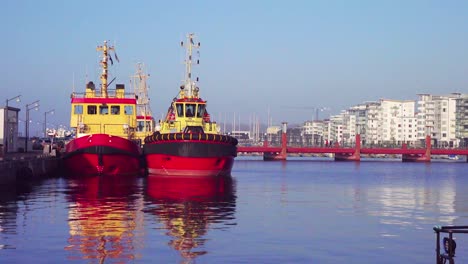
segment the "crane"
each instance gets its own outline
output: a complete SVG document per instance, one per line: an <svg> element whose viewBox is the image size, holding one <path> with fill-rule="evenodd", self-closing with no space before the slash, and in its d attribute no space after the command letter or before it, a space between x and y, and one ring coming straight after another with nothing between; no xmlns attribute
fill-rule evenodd
<svg viewBox="0 0 468 264"><path fill-rule="evenodd" d="M290 109L303 110L314 110L315 112L315 117L314 121L318 121L319 119L319 113L325 111L327 111L332 110L328 107L324 107L306 106L282 106L282 108Z"/></svg>

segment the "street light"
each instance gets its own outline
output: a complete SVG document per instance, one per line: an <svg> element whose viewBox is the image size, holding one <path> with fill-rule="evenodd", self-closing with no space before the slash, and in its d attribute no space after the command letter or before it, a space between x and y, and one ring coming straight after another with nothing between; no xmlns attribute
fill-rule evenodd
<svg viewBox="0 0 468 264"><path fill-rule="evenodd" d="M20 103L20 99L21 95L18 95L14 97L6 100L6 104L4 116L5 122L4 138L6 139L5 142L5 148L4 152L7 153L8 151L8 142L10 138L9 125L9 107L8 103L11 101L15 100Z"/></svg>
<svg viewBox="0 0 468 264"><path fill-rule="evenodd" d="M38 110L39 106L39 100L37 100L32 103L26 105L26 111L25 130L25 152L29 151L28 150L29 131L29 111L33 109Z"/></svg>
<svg viewBox="0 0 468 264"><path fill-rule="evenodd" d="M54 114L54 110L55 111L53 108L52 110L45 112L44 113L44 137L47 137L47 114Z"/></svg>

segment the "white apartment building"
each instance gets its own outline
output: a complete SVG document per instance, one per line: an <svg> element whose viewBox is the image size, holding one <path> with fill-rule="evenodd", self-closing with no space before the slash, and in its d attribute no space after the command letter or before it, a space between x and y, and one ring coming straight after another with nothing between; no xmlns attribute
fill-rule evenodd
<svg viewBox="0 0 468 264"><path fill-rule="evenodd" d="M304 137L304 143L311 145L317 145L324 144L325 140L324 139L324 134L328 131L328 127L325 127L325 124L329 125L328 124L321 120L317 120L313 121L305 121L302 127L302 133Z"/></svg>
<svg viewBox="0 0 468 264"><path fill-rule="evenodd" d="M342 144L343 136L343 125L344 121L343 120L344 116L341 114L337 114L339 115L334 115L330 117L330 120L328 124L328 141L329 143L333 143L337 142L341 144Z"/></svg>
<svg viewBox="0 0 468 264"><path fill-rule="evenodd" d="M362 143L365 144L379 144L383 143L390 144L401 144L404 142L412 144L417 140L417 124L414 110L415 102L410 100L394 100L382 99L378 102L367 102L351 107L348 111L350 117L343 115L343 138L349 143L354 143L355 134L360 134ZM353 122L355 130L351 128Z"/></svg>
<svg viewBox="0 0 468 264"><path fill-rule="evenodd" d="M303 125L303 130L304 134L309 134L313 135L315 134L319 135L323 135L324 126L324 122L319 120L315 121L305 121Z"/></svg>
<svg viewBox="0 0 468 264"><path fill-rule="evenodd" d="M355 118L355 133L363 135L364 134L366 134L366 118L367 108L366 104L358 104L360 105L353 106L348 109L349 114L354 116Z"/></svg>
<svg viewBox="0 0 468 264"><path fill-rule="evenodd" d="M364 132L361 136L362 144L378 144L381 139L380 138L379 130L381 126L380 119L381 119L380 104L379 102L367 102L366 105L365 134Z"/></svg>
<svg viewBox="0 0 468 264"><path fill-rule="evenodd" d="M354 144L357 128L357 118L355 114L355 113L348 111L344 111L341 113L343 122L342 131L342 144Z"/></svg>
<svg viewBox="0 0 468 264"><path fill-rule="evenodd" d="M377 102L367 102L351 107L337 115L331 116L329 120L317 121L305 121L302 127L302 134L307 137L306 141L311 144L324 143L354 144L356 134L360 134L362 143L366 145L373 144L391 144L400 145L404 143L410 145L423 144L427 135L431 136L433 145L440 147L458 147L461 141L463 146L468 146L468 94L453 94L446 96L442 96L427 94L419 94L418 101L381 99Z"/></svg>
<svg viewBox="0 0 468 264"><path fill-rule="evenodd" d="M337 142L342 145L353 144L356 140L356 116L348 111L342 111L339 115L335 115L330 117L330 121L328 124L328 136L327 138L328 142Z"/></svg>
<svg viewBox="0 0 468 264"><path fill-rule="evenodd" d="M457 99L461 96L458 94L454 94L447 96L441 96L426 94L418 94L419 98L417 104L418 140L424 140L427 134L431 136L433 144L442 147L451 147L458 146L459 140L456 133L457 107Z"/></svg>
<svg viewBox="0 0 468 264"><path fill-rule="evenodd" d="M458 144L464 147L468 146L468 94L455 94L457 95L456 104L457 111L456 112L456 138L461 141Z"/></svg>
<svg viewBox="0 0 468 264"><path fill-rule="evenodd" d="M415 116L415 101L409 100L399 100L381 99L379 108L380 114L380 126L378 129L379 140L383 143L387 143L400 144L404 142L412 144L417 140L417 120Z"/></svg>

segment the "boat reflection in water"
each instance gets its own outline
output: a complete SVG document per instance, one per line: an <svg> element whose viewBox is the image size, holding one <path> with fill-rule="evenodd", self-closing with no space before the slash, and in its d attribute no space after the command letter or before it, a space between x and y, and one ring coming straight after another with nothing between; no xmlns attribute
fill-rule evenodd
<svg viewBox="0 0 468 264"><path fill-rule="evenodd" d="M142 247L142 242L137 240L142 237L143 231L139 232L143 227L143 217L142 213L143 197L139 196L141 192L137 190L137 178L129 178L123 177L118 180L96 176L79 179L69 179L69 191L67 198L70 203L68 224L69 222L70 234L68 245L64 248L71 253L67 258L71 260L82 259L103 263L107 261L120 262L127 262L138 257L135 252Z"/></svg>
<svg viewBox="0 0 468 264"><path fill-rule="evenodd" d="M169 177L163 176L149 175L147 179L147 198L156 206L145 213L154 214L163 225L162 229L167 230L166 234L172 238L167 244L178 251L184 259L191 260L208 252L202 248L207 240L205 237L209 229L225 229L232 225L235 225L235 211L236 201L234 180L230 177Z"/></svg>

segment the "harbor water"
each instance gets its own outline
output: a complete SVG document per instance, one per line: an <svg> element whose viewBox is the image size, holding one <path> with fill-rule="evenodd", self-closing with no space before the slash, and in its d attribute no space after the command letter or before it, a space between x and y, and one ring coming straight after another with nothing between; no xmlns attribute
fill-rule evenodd
<svg viewBox="0 0 468 264"><path fill-rule="evenodd" d="M285 162L264 162L258 157L238 157L235 162L231 178L197 180L191 179L172 179L161 177L130 177L118 180L95 177L80 179L64 177L46 179L39 182L20 184L15 188L2 189L0 195L0 263L425 263L435 263L435 235L432 229L434 225L468 225L468 164L464 162L440 161L429 163L403 163L397 160L364 160L360 162L335 162L330 159L292 158ZM457 248L455 263L468 263L468 235L456 235Z"/></svg>

